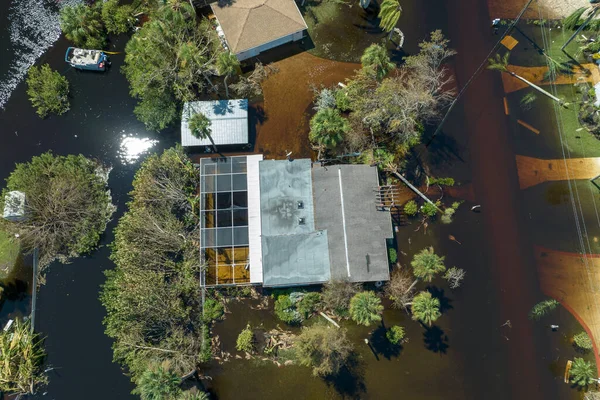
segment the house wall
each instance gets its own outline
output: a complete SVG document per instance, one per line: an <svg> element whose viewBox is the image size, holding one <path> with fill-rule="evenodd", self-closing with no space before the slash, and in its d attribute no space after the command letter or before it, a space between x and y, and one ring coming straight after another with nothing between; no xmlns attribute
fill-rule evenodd
<svg viewBox="0 0 600 400"><path fill-rule="evenodd" d="M242 52L235 54L239 61L242 61L257 56L261 53L289 42L297 41L302 39L305 35L306 30L302 30L293 34L288 35L264 44Z"/></svg>

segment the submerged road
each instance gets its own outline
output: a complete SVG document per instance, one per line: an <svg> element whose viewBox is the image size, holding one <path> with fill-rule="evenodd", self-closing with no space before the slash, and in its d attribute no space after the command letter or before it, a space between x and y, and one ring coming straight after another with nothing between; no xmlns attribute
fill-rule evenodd
<svg viewBox="0 0 600 400"><path fill-rule="evenodd" d="M541 299L532 248L524 223L524 216L519 207L521 196L511 136L502 101L504 95L500 73L486 70L473 83L461 101L465 115L464 127L471 159L472 180L476 203L482 205L482 220L486 246L482 250L486 264L480 267L490 269L497 291L488 295L498 297L501 319L497 321L498 328L509 319L512 327L506 331L505 337L498 332L498 336L489 338L491 345L502 352L509 367L507 371L489 369L490 376L499 375L496 383L498 392L491 394L493 398L532 399L554 399L557 394L551 394L547 383L550 378L541 350L550 351L548 342L533 335L532 324L527 317L530 307ZM478 0L462 0L447 4L451 45L459 52L454 61L458 87L464 85L499 38L491 33L489 16L486 1Z"/></svg>

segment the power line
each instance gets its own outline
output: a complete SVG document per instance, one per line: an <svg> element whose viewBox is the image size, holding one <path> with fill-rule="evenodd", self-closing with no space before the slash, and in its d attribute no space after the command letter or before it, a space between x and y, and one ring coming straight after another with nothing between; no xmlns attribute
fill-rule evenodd
<svg viewBox="0 0 600 400"><path fill-rule="evenodd" d="M471 76L465 85L461 89L455 98L451 103L436 130L426 145L427 148L431 143L434 137L439 133L450 113L458 101L460 99L472 82L486 65L488 60L500 45L505 36L511 32L514 27L520 20L523 15L530 5L535 0L529 0L527 4L523 8L517 17L509 26L500 38L495 44L479 66Z"/></svg>

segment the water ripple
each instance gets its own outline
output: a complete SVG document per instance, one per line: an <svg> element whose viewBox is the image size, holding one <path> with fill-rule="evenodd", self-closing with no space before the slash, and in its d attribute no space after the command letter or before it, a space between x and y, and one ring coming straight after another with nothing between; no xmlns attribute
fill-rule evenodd
<svg viewBox="0 0 600 400"><path fill-rule="evenodd" d="M59 9L65 6L80 3L82 0L61 0L57 8L51 7L42 0L15 0L9 10L9 18L10 24L9 29L13 62L6 75L0 82L0 109L4 108L14 89L24 78L30 66L49 48L58 40L61 34L59 20Z"/></svg>

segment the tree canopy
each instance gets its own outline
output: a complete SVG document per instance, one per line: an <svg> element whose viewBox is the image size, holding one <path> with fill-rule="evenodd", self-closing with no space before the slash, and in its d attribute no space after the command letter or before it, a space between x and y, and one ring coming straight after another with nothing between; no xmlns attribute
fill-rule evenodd
<svg viewBox="0 0 600 400"><path fill-rule="evenodd" d="M301 365L312 367L314 376L327 376L336 375L347 362L352 353L352 346L350 342L347 338L345 329L337 329L321 324L316 324L309 327L304 327L295 342L296 354Z"/></svg>
<svg viewBox="0 0 600 400"><path fill-rule="evenodd" d="M432 297L431 292L422 291L413 298L411 310L412 312L412 318L430 326L441 316L439 299Z"/></svg>
<svg viewBox="0 0 600 400"><path fill-rule="evenodd" d="M597 371L595 366L592 362L584 360L583 358L579 358L575 357L573 362L570 371L571 382L578 386L585 387L592 384L596 382L597 376Z"/></svg>
<svg viewBox="0 0 600 400"><path fill-rule="evenodd" d="M381 81L395 66L390 60L387 49L383 45L377 44L371 44L364 52L361 58L362 67L368 74L376 79L376 80Z"/></svg>
<svg viewBox="0 0 600 400"><path fill-rule="evenodd" d="M429 247L416 254L411 262L411 265L413 269L413 273L416 278L421 279L427 282L431 282L436 275L445 271L444 258L443 256L439 256L435 254L433 247Z"/></svg>
<svg viewBox="0 0 600 400"><path fill-rule="evenodd" d="M136 20L134 16L134 7L130 4L119 5L119 0L107 0L102 3L102 9L101 13L102 19L107 31L110 33L119 34L128 32L135 26Z"/></svg>
<svg viewBox="0 0 600 400"><path fill-rule="evenodd" d="M100 164L81 155L55 156L50 152L33 157L30 162L17 164L15 169L7 179L7 186L0 201L4 206L5 196L8 191L20 191L26 194L25 214L26 220L15 222L2 221L3 227L6 231L20 235L23 250L29 252L38 247L40 255L40 265L45 266L55 259L66 262L95 248L115 208L111 203L111 197L107 187L108 172Z"/></svg>
<svg viewBox="0 0 600 400"><path fill-rule="evenodd" d="M102 49L106 43L106 32L103 24L101 15L102 3L100 2L90 6L83 4L69 5L62 8L60 14L60 26L67 39L73 41L76 46L91 49Z"/></svg>
<svg viewBox="0 0 600 400"><path fill-rule="evenodd" d="M167 363L163 363L163 365L152 366L142 373L136 384L137 386L132 393L140 395L141 400L170 400L182 393L180 386L181 380L177 374L170 370Z"/></svg>
<svg viewBox="0 0 600 400"><path fill-rule="evenodd" d="M188 3L178 3L177 8L166 5L157 10L148 22L131 38L126 47L125 65L121 68L130 83L130 94L141 101L135 111L136 115L151 130L161 130L176 120L177 116L176 110L179 103L193 100L204 90L208 76L214 72L216 59L222 48L214 30L208 20L204 19L197 23L195 11ZM164 108L168 108L168 114L163 113Z"/></svg>
<svg viewBox="0 0 600 400"><path fill-rule="evenodd" d="M108 312L104 321L107 335L115 339L113 348L115 360L127 366L135 383L146 370L167 361L173 372L180 376L187 374L210 357L210 340L202 316L199 280L200 269L197 242L197 218L194 214L195 190L198 177L196 169L180 147L166 150L163 154L150 156L141 166L134 179L129 209L120 220L116 228L111 257L117 268L106 272L107 279L101 291L101 301Z"/></svg>
<svg viewBox="0 0 600 400"><path fill-rule="evenodd" d="M361 325L368 326L375 322L381 321L382 317L381 316L384 308L378 296L373 291L364 291L356 294L350 301L350 313L351 317L357 324Z"/></svg>
<svg viewBox="0 0 600 400"><path fill-rule="evenodd" d="M386 32L391 32L395 27L402 13L402 8L398 0L384 0L381 4L379 14L380 21L379 26Z"/></svg>
<svg viewBox="0 0 600 400"><path fill-rule="evenodd" d="M449 43L440 31L433 31L428 39L419 44L421 50L417 54L405 57L405 63L397 68L391 63L385 47L375 44L366 49L361 60L363 67L357 74L346 82L346 88L336 89L336 105L340 111L346 112L351 129L346 135L347 150L368 153L366 150L383 147L393 156L394 164L399 164L406 153L420 141L426 125L435 121L440 117L441 111L453 98L454 92L449 87L453 77L442 64L456 52L447 47ZM356 140L350 142L350 137Z"/></svg>
<svg viewBox="0 0 600 400"><path fill-rule="evenodd" d="M310 140L328 148L333 148L342 142L344 135L350 128L348 121L341 116L340 112L337 109L327 108L318 111L310 122L310 131L309 136Z"/></svg>
<svg viewBox="0 0 600 400"><path fill-rule="evenodd" d="M68 98L69 90L69 84L66 78L57 71L53 71L48 64L44 64L39 67L34 66L30 67L27 77L27 93L31 102L37 113L41 118L45 118L48 114L53 113L61 115L69 110L69 102Z"/></svg>

